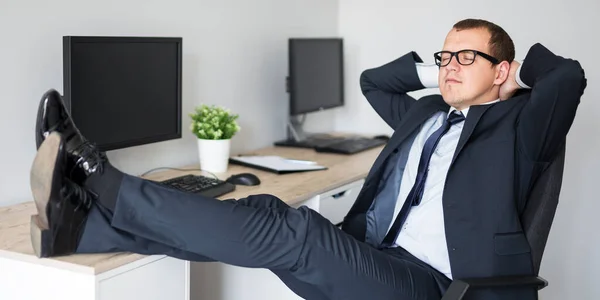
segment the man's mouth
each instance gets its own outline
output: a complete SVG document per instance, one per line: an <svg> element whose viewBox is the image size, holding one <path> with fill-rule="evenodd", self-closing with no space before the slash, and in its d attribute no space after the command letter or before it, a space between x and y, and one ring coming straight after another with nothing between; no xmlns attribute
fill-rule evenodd
<svg viewBox="0 0 600 300"><path fill-rule="evenodd" d="M446 83L452 84L456 84L461 83L461 81L454 79L446 79Z"/></svg>

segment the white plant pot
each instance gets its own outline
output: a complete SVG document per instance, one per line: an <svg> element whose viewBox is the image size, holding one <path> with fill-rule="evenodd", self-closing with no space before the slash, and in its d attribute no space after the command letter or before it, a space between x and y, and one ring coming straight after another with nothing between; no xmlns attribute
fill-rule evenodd
<svg viewBox="0 0 600 300"><path fill-rule="evenodd" d="M230 139L224 140L214 140L198 139L198 146L200 165L200 169L211 172L218 173L226 172L228 166L228 162L230 154Z"/></svg>

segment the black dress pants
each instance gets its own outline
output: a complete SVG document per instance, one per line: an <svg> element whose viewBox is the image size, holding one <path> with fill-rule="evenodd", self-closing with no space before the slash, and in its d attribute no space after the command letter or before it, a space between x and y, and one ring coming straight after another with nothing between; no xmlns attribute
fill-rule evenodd
<svg viewBox="0 0 600 300"><path fill-rule="evenodd" d="M95 204L90 212L77 253L92 253L131 252L142 254L161 254L195 262L218 261L237 266L269 269L275 274L294 292L305 299L372 299L385 300L440 299L450 283L449 279L401 248L379 250L352 237L335 226L316 212L306 207L292 208L273 195L254 195L238 200L219 200L181 192L126 174L121 182L114 212L104 208L99 204Z"/></svg>

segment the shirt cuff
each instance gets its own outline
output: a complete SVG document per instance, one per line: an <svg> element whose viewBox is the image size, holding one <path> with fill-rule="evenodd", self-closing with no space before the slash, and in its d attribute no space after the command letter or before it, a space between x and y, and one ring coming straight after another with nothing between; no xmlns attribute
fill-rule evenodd
<svg viewBox="0 0 600 300"><path fill-rule="evenodd" d="M531 89L531 87L530 87L523 82L520 77L520 72L523 64L522 61L518 68L515 75L515 79L517 83L521 88L526 89Z"/></svg>
<svg viewBox="0 0 600 300"><path fill-rule="evenodd" d="M420 80L422 84L425 88L435 88L439 87L438 84L438 80L439 68L436 64L416 63L416 69Z"/></svg>

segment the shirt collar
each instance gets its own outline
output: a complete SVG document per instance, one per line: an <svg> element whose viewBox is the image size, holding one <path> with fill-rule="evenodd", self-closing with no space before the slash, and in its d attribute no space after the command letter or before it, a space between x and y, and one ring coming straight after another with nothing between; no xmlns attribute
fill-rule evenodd
<svg viewBox="0 0 600 300"><path fill-rule="evenodd" d="M466 119L469 109L469 107L467 107L461 110L460 111L464 116ZM487 105L495 103L500 101L500 99L497 99L492 101L480 104L477 105ZM455 112L457 109L453 107L451 107L448 113L448 117L454 110Z"/></svg>

